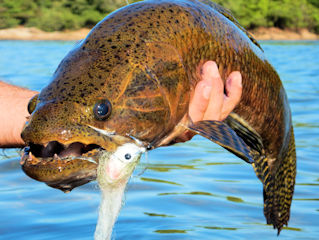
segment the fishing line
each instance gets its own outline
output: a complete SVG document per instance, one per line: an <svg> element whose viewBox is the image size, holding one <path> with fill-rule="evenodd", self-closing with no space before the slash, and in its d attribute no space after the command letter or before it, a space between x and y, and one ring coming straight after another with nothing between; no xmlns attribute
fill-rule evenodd
<svg viewBox="0 0 319 240"><path fill-rule="evenodd" d="M5 159L9 159L10 158L6 153L6 149L2 148L4 149L1 149L0 157L4 157ZM17 153L19 153L18 150Z"/></svg>
<svg viewBox="0 0 319 240"><path fill-rule="evenodd" d="M145 164L141 162L141 166L142 168L141 172L136 175L136 177L139 177L144 174L144 173L147 169L149 165L148 151L145 151L145 155L144 156L146 157L144 157L146 161L146 162Z"/></svg>

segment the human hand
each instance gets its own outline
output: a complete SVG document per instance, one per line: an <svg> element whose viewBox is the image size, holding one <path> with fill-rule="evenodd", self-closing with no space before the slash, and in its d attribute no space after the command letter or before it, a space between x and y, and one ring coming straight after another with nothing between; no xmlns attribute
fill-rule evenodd
<svg viewBox="0 0 319 240"><path fill-rule="evenodd" d="M0 81L0 138L0 148L15 148L24 146L24 141L22 140L20 135L23 127L29 114L27 110L28 103L31 97L38 93L37 92L11 85L4 82Z"/></svg>
<svg viewBox="0 0 319 240"><path fill-rule="evenodd" d="M226 87L225 85L226 94L224 94L224 84L219 73L216 63L212 61L208 61L203 65L202 72L202 79L196 86L193 98L191 100L189 108L189 115L193 122L204 120L214 120L221 121L227 118L228 114L229 115L239 102L241 97L242 91L242 78L240 72L235 71L230 74L226 80Z"/></svg>
<svg viewBox="0 0 319 240"><path fill-rule="evenodd" d="M225 85L225 89L226 95L224 92L224 84L219 73L216 63L212 61L209 61L204 64L202 68L202 72L201 81L197 83L195 89L194 94L190 102L189 109L189 116L193 122L196 122L204 120L208 120L223 121L233 110L239 102L241 97L242 91L242 78L240 72L235 71L230 74L226 80ZM175 138L175 142L186 141L190 140L194 135L194 133L187 131L176 139Z"/></svg>

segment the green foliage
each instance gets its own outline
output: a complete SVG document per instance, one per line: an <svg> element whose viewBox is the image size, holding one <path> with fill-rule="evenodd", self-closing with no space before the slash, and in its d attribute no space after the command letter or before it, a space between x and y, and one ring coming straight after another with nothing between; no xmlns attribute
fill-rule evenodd
<svg viewBox="0 0 319 240"><path fill-rule="evenodd" d="M80 27L78 17L70 12L64 9L58 10L60 11L54 10L43 8L36 17L34 17L30 18L26 25L27 26L35 26L43 30L48 31L55 31L67 29L76 29Z"/></svg>
<svg viewBox="0 0 319 240"><path fill-rule="evenodd" d="M92 27L99 21L109 13L127 4L125 0L0 0L0 28L7 28L19 25L34 26L47 31L51 31L69 29L77 29L83 27ZM319 33L319 0L214 0L218 3L231 10L240 23L246 28L251 29L262 26L267 27L272 27L287 28L295 30L305 27L315 32ZM130 4L139 0L129 0Z"/></svg>
<svg viewBox="0 0 319 240"><path fill-rule="evenodd" d="M315 7L319 8L319 0L307 0L308 2L314 6L317 6Z"/></svg>
<svg viewBox="0 0 319 240"><path fill-rule="evenodd" d="M68 29L77 29L83 27L92 27L99 21L109 13L126 4L126 0L0 0L0 28L7 28L19 25L32 26L37 27L46 31L52 31Z"/></svg>
<svg viewBox="0 0 319 240"><path fill-rule="evenodd" d="M242 25L248 28L254 28L260 26L267 26L267 22L265 17L267 14L268 10L269 0L218 0L214 2L216 2L228 9L231 10L234 15L240 23Z"/></svg>
<svg viewBox="0 0 319 240"><path fill-rule="evenodd" d="M221 5L231 10L240 23L246 28L251 29L258 27L278 27L283 29L286 28L296 30L302 28L307 28L318 33L319 33L319 0L215 0Z"/></svg>

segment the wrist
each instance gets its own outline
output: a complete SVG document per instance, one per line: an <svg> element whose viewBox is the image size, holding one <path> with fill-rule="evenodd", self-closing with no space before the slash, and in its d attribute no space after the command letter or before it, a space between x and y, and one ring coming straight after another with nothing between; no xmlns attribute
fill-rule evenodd
<svg viewBox="0 0 319 240"><path fill-rule="evenodd" d="M0 113L1 111L0 120L0 147L4 148L15 147L23 147L24 143L20 135L23 127L29 114L27 110L27 106L30 98L34 96L37 92L22 88L14 86L1 82L0 83Z"/></svg>

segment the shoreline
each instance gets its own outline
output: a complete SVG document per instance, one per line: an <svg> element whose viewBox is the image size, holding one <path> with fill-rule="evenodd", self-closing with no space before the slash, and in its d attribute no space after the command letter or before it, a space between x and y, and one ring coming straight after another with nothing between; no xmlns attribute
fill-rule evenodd
<svg viewBox="0 0 319 240"><path fill-rule="evenodd" d="M5 29L0 29L0 40L55 40L70 41L79 40L85 38L91 29L84 28L77 30L69 30L61 32L45 32L39 29L33 27L29 28L24 27L20 26L15 28ZM310 32L306 29L301 29L297 31L288 30L284 30L277 28L272 27L268 28L261 27L251 31L252 35L258 40L292 40L290 41L299 40L319 40L319 35Z"/></svg>

